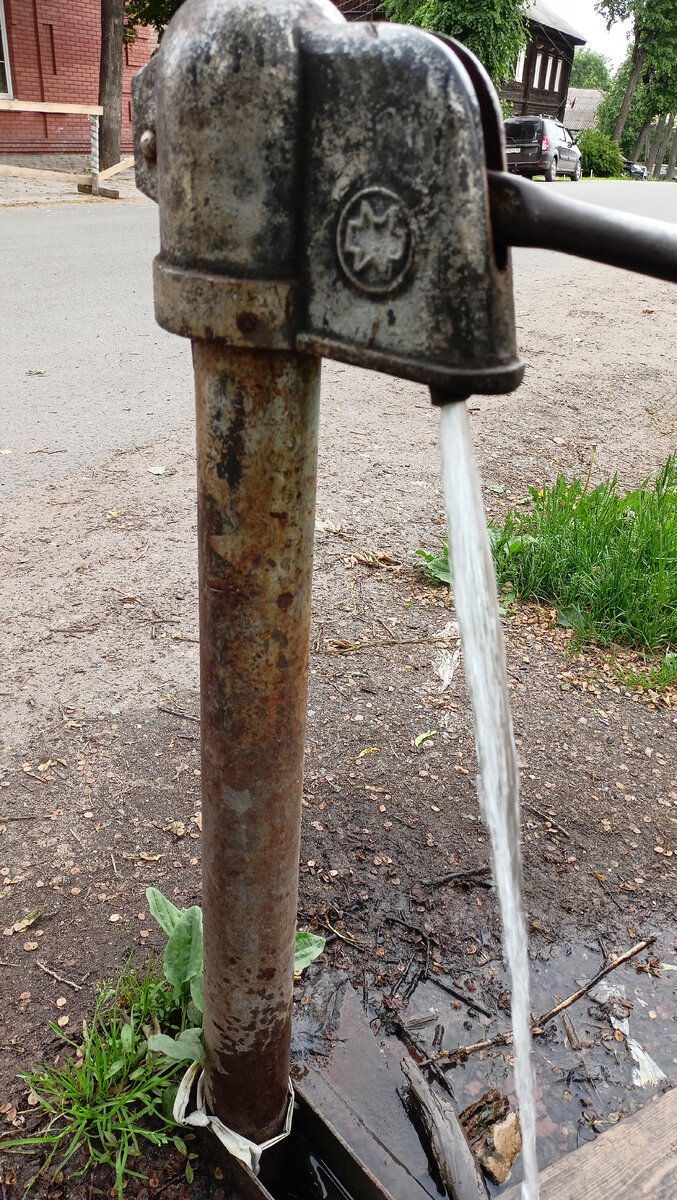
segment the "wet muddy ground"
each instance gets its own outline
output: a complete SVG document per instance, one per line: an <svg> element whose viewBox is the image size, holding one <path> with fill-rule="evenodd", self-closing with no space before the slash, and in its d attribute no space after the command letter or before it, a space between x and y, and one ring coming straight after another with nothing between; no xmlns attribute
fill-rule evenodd
<svg viewBox="0 0 677 1200"><path fill-rule="evenodd" d="M37 906L43 911L30 930L0 937L0 1129L29 1129L36 1121L16 1073L60 1052L50 1021L76 1034L92 1007L92 983L111 977L130 954L142 966L164 940L146 912L145 887L155 885L183 906L200 901L201 829L193 433L186 428L3 502L0 844L0 901L3 929ZM457 649L453 606L444 590L427 584L413 565L413 551L438 547L443 530L436 452L437 419L422 388L329 363L324 380L299 911L299 923L327 935L326 963L348 973L392 1069L401 1047L392 1031L395 1018L414 1030L423 1052L461 1047L502 1032L509 1019L509 987L502 965L496 899L488 875L440 882L444 876L490 865L490 848L476 800L472 729L460 665L445 692L440 681L442 658ZM605 653L573 652L570 633L557 627L552 610L525 606L505 618L510 685L523 781L523 840L535 1011L542 1014L636 941L657 933L656 946L608 977L629 1002L629 1033L653 1058L666 1080L648 1088L635 1087L627 1037L616 1038L608 1013L588 996L536 1040L540 1165L589 1140L677 1079L675 937L677 933L677 700L620 686ZM676 303L667 285L584 266L551 282L546 258L533 256L520 279L517 301L528 381L516 396L470 403L488 510L492 518L561 471L585 475L595 444L594 481L618 471L622 486L634 486L662 464L675 443L675 398L667 356L675 345ZM510 1092L509 1046L480 1052L446 1072L460 1109L493 1084ZM128 1184L129 1197L188 1195L176 1156L163 1154L139 1164L150 1180ZM88 1177L38 1186L40 1196L76 1198L104 1194L111 1181ZM205 1164L189 1192L219 1199L222 1186ZM5 1187L14 1200L25 1165L4 1155ZM469 1002L446 995L442 981Z"/></svg>

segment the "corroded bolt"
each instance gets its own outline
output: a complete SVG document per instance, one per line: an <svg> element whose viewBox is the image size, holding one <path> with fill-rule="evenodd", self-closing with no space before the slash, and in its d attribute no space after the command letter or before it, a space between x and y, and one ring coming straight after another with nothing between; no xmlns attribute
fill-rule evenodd
<svg viewBox="0 0 677 1200"><path fill-rule="evenodd" d="M236 324L239 331L243 334L252 334L256 329L258 322L257 315L251 312L246 311L239 313L236 319Z"/></svg>
<svg viewBox="0 0 677 1200"><path fill-rule="evenodd" d="M156 158L156 136L154 131L150 129L146 129L141 135L139 141L140 148L143 155L148 161L154 161Z"/></svg>

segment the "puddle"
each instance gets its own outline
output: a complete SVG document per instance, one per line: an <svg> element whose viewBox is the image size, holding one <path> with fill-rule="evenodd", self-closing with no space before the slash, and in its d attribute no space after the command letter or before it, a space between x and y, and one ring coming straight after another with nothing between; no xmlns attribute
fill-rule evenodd
<svg viewBox="0 0 677 1200"><path fill-rule="evenodd" d="M605 979L606 990L592 992L602 1001L610 990L625 997L625 1004L610 997L603 1005L587 994L549 1024L547 1036L534 1038L533 1064L535 1076L538 1162L540 1170L584 1144L677 1082L677 970L662 970L659 977L637 968L651 960L677 968L676 927L660 935L653 947L612 971ZM432 1056L441 1047L452 1051L510 1031L510 1010L497 1010L491 996L501 1001L504 986L509 995L508 979L498 962L483 972L484 986L462 974L455 978L440 976L441 981L467 994L473 981L478 1002L497 1013L490 1018L455 1001L430 980L418 986L402 1016L406 1028L412 1027L421 1050ZM599 946L557 944L537 954L531 963L532 1011L543 1015L593 977L604 964ZM493 1086L509 1096L514 1105L513 1066L509 1044L472 1054L465 1062L444 1070L453 1092L458 1113ZM629 1038L646 1052L665 1076L665 1080L642 1088L635 1085L637 1065L623 1031L612 1024L627 1015ZM393 1037L379 1040L392 1066L402 1058L403 1045ZM487 1183L490 1196L497 1196L521 1180L520 1155L507 1182L500 1188Z"/></svg>

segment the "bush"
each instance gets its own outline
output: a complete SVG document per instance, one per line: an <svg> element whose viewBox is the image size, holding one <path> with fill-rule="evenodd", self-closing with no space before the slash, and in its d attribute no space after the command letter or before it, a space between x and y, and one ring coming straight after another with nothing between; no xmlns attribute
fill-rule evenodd
<svg viewBox="0 0 677 1200"><path fill-rule="evenodd" d="M623 160L619 147L610 137L598 130L583 130L579 136L578 143L582 156L582 170L584 175L588 175L592 172L594 176L603 177L621 176L623 169Z"/></svg>

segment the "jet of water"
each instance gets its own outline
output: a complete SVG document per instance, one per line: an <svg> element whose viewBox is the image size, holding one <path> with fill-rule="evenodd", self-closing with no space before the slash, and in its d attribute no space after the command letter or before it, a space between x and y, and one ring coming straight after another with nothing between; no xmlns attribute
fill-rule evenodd
<svg viewBox="0 0 677 1200"><path fill-rule="evenodd" d="M479 479L465 403L458 401L442 405L440 428L442 476L452 561L454 601L459 624L465 672L473 711L478 762L480 803L491 837L503 929L504 946L512 981L512 1019L515 1054L515 1086L519 1105L524 1171L521 1200L538 1200L538 1172L536 1154L534 1086L531 1059L528 944L522 898L522 868L520 838L519 776L508 692L504 642L498 609L497 588Z"/></svg>

